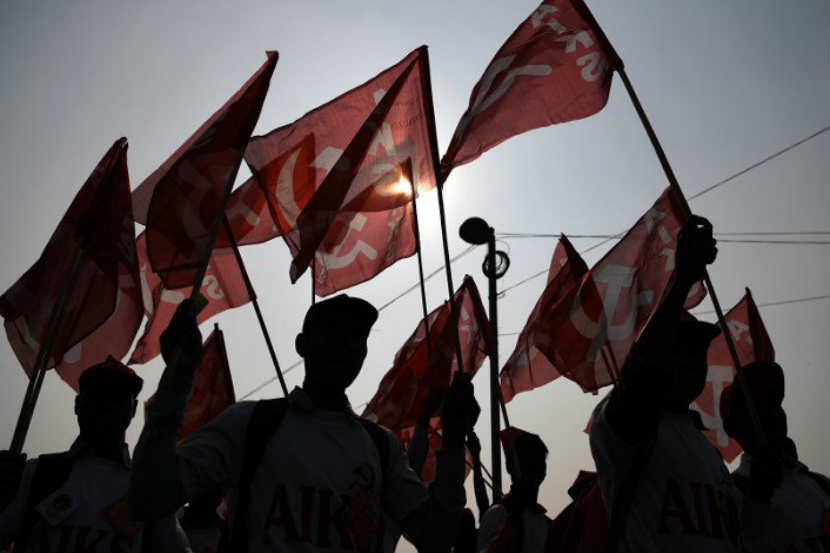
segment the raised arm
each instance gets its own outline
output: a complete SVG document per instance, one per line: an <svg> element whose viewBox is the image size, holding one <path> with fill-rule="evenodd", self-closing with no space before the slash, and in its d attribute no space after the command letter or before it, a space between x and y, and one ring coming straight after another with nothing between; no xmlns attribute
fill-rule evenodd
<svg viewBox="0 0 830 553"><path fill-rule="evenodd" d="M458 372L454 378L442 410L442 448L437 454L436 478L429 486L428 499L401 521L401 525L407 537L415 544L419 551L449 551L455 541L458 522L466 502L466 497L463 485L465 474L465 461L464 438L474 425L478 417L480 410L473 393L473 387L469 375Z"/></svg>
<svg viewBox="0 0 830 553"><path fill-rule="evenodd" d="M611 393L607 407L608 422L616 433L625 440L631 442L637 441L650 431L658 421L662 405L654 399L661 397L661 390L672 380L673 363L672 358L678 339L678 329L683 313L684 304L693 285L702 278L706 265L713 262L717 253L716 242L713 237L711 222L701 217L692 215L679 234L675 260L675 268L659 302L638 337L623 365L620 382Z"/></svg>
<svg viewBox="0 0 830 553"><path fill-rule="evenodd" d="M161 349L166 365L153 399L146 411L145 425L134 452L128 491L128 501L133 516L141 520L155 520L174 512L187 500L180 477L176 449L176 434L181 422L193 378L193 372L201 356L202 339L198 328L194 306L189 299L180 304L169 325L161 337Z"/></svg>

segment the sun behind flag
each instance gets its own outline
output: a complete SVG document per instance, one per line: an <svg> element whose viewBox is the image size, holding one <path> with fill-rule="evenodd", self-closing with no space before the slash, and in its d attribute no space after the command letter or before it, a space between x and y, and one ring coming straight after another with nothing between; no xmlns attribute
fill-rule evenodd
<svg viewBox="0 0 830 553"><path fill-rule="evenodd" d="M515 135L537 128L590 116L602 109L607 102L614 68L622 65L620 60L582 0L546 0L516 29L499 50L472 91L469 106L459 121L450 144L441 162L442 182L453 168L474 160L484 152Z"/></svg>
<svg viewBox="0 0 830 553"><path fill-rule="evenodd" d="M233 97L207 121L155 171L134 192L134 216L136 221L146 226L148 255L154 272L160 274L166 288L175 289L193 285L203 257L211 246L211 230L222 209L225 196L230 192L245 148L259 116L278 57L277 52L267 52L267 60Z"/></svg>
<svg viewBox="0 0 830 553"><path fill-rule="evenodd" d="M0 297L0 313L4 317L7 337L24 370L31 375L39 348L46 338L55 306L61 295L60 291L71 277L73 252L81 252L76 266L77 280L66 302L66 307L60 326L56 329L53 347L44 368L57 367L64 380L76 390L79 373L89 365L78 367L78 360L102 361L109 355L120 358L125 356L141 321L140 304L135 300L138 287L138 269L134 240L134 226L131 216L132 208L126 156L127 140L122 137L111 146L77 194L38 259L30 269ZM99 339L105 334L106 340Z"/></svg>
<svg viewBox="0 0 830 553"><path fill-rule="evenodd" d="M722 332L710 344L707 357L708 369L705 387L703 391L691 407L699 412L706 428L705 434L710 441L721 453L726 462L732 462L742 450L738 442L726 434L719 410L721 391L735 379L735 369ZM769 336L748 287L742 300L725 314L725 319L731 333L741 366L757 361L775 361L775 352Z"/></svg>
<svg viewBox="0 0 830 553"><path fill-rule="evenodd" d="M251 140L244 156L260 187L267 191L276 224L292 252L291 278L294 283L308 267L316 252L317 294L324 295L369 279L396 260L414 254L414 239L411 232L410 185L401 168L409 162L417 193L433 188L437 181L435 163L437 157L426 47L421 47L393 66L362 85L311 111L293 123ZM390 202L376 203L379 195L385 195Z"/></svg>

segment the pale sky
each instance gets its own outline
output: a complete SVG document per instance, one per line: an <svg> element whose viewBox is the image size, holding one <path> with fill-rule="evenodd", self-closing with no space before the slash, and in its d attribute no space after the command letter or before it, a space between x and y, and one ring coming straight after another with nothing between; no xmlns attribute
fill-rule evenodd
<svg viewBox="0 0 830 553"><path fill-rule="evenodd" d="M429 47L439 144L442 153L479 77L502 42L537 5L536 0L422 2L271 2L3 2L0 6L0 231L3 237L0 288L6 289L32 264L90 170L118 136L129 137L129 167L135 187L211 114L263 63L265 49L279 49L279 60L256 132L268 132L371 77L423 43ZM622 58L680 181L689 195L828 125L828 3L820 0L703 2L593 0L588 5ZM630 227L666 187L665 178L619 79L615 77L608 106L592 118L541 129L516 137L453 172L445 187L452 254L464 249L456 228L470 215L482 216L500 232L611 234ZM692 202L693 210L711 219L717 232L830 231L830 160L827 133ZM814 470L830 473L828 300L760 308L787 379L785 410L803 461ZM758 304L829 294L828 246L723 244L711 275L725 310L734 305L749 285ZM568 501L566 490L580 469L594 468L583 427L600 396L585 395L571 381L563 379L518 397L508 405L512 424L540 434L549 447L549 473L539 500L555 515ZM310 300L309 277L289 285L289 254L281 239L242 250L284 368L298 360L292 344ZM420 317L420 297L414 292L382 312L369 341L370 352L361 375L348 392L354 406L367 401ZM238 397L274 374L252 307L247 306L224 313L202 325L206 337L215 321L224 331ZM46 378L25 448L31 454L66 449L78 432L72 412L73 392L53 373ZM3 381L0 391L0 442L9 443L27 382L5 338L0 341ZM548 266L555 239L506 241L513 264L499 285L502 289ZM400 261L370 282L347 291L379 306L418 280L415 257ZM501 333L520 331L545 282L540 277L507 293L499 303ZM434 191L419 199L426 271L443 263ZM489 466L489 398L486 363L474 381L483 410L477 429L483 443L483 461ZM474 276L486 303L486 281L479 270L484 251L474 252L452 266L457 284L466 272ZM135 368L145 380L142 401L154 391L162 366L158 360ZM431 310L447 297L443 275L426 284ZM516 336L500 338L502 362L510 355ZM140 413L127 433L133 446L143 423ZM302 367L285 375L290 387L302 383ZM253 397L281 395L276 382ZM606 245L585 255L590 266L607 249ZM596 241L574 240L580 251Z"/></svg>

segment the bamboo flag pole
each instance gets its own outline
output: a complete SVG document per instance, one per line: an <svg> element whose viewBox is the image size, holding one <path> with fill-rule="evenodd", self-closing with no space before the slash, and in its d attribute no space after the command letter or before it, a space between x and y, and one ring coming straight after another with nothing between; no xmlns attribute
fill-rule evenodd
<svg viewBox="0 0 830 553"><path fill-rule="evenodd" d="M21 453L26 438L45 374L47 365L52 353L55 339L66 311L66 306L74 291L83 264L82 261L83 253L80 245L76 245L71 258L69 269L59 292L57 300L50 314L50 322L40 344L21 409L11 442L10 450L15 453Z"/></svg>
<svg viewBox="0 0 830 553"><path fill-rule="evenodd" d="M723 332L724 339L733 362L738 382L742 389L748 411L753 422L760 443L764 448L767 443L766 437L754 401L751 396L735 346L734 342L708 271L704 271L704 281L721 327ZM687 214L691 214L691 210L664 151L631 83L625 71L623 64L620 62L616 69L622 81L659 160L670 185L677 193Z"/></svg>
<svg viewBox="0 0 830 553"><path fill-rule="evenodd" d="M226 216L223 219L224 228L228 237L249 296L253 305L270 356L285 397L289 396L286 383L278 361L274 347L268 331L259 305L257 296L250 279L231 227Z"/></svg>
<svg viewBox="0 0 830 553"><path fill-rule="evenodd" d="M432 357L432 350L429 323L422 258L420 232L416 196L416 189L411 168L411 159L405 165L404 175L409 181L411 193L414 224L414 229L419 277L423 321L425 330L425 337L427 345L428 359Z"/></svg>

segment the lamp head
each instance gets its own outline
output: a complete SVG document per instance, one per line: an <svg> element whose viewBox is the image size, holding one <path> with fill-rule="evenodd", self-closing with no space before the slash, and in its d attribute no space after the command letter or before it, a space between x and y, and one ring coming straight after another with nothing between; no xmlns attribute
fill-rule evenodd
<svg viewBox="0 0 830 553"><path fill-rule="evenodd" d="M465 242L476 245L486 244L492 235L492 230L485 220L478 217L470 217L459 227L459 235Z"/></svg>

